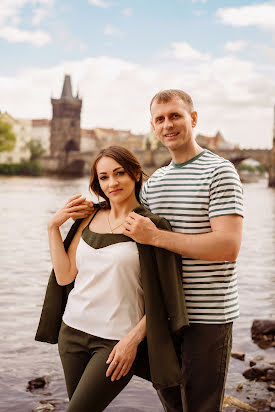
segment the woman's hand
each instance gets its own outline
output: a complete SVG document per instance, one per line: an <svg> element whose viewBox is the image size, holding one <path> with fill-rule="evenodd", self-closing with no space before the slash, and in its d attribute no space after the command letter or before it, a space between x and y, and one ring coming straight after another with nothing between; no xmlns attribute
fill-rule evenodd
<svg viewBox="0 0 275 412"><path fill-rule="evenodd" d="M93 206L93 202L87 201L85 197L80 194L74 196L67 201L65 205L54 214L49 221L48 226L51 227L59 227L66 221L70 218L74 219L85 218L89 216L94 210Z"/></svg>
<svg viewBox="0 0 275 412"><path fill-rule="evenodd" d="M111 376L111 381L118 380L123 376L125 376L129 371L135 359L139 342L131 337L127 335L123 338L115 345L106 362L109 366L106 373L106 377Z"/></svg>

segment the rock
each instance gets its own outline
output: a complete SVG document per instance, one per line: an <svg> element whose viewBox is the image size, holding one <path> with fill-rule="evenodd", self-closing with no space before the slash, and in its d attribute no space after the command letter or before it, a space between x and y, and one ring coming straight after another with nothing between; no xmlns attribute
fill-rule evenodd
<svg viewBox="0 0 275 412"><path fill-rule="evenodd" d="M245 411L257 411L255 408L248 404L241 401L233 396L225 395L224 399L223 408L225 408L229 406L235 406L241 408Z"/></svg>
<svg viewBox="0 0 275 412"><path fill-rule="evenodd" d="M268 369L266 372L266 379L271 381L275 381L275 368L270 368L272 369Z"/></svg>
<svg viewBox="0 0 275 412"><path fill-rule="evenodd" d="M67 405L67 401L64 399L63 399L59 398L61 399L56 399L40 400L40 403L36 407L32 409L32 412L39 412L56 411L60 410L58 407L58 405Z"/></svg>
<svg viewBox="0 0 275 412"><path fill-rule="evenodd" d="M251 380L255 379L265 381L275 381L275 369L272 364L271 366L270 364L267 364L259 366L254 366L248 369L243 372L243 376L247 379Z"/></svg>
<svg viewBox="0 0 275 412"><path fill-rule="evenodd" d="M35 389L42 388L48 383L48 381L47 377L40 377L33 379L28 382L27 389L31 391Z"/></svg>
<svg viewBox="0 0 275 412"><path fill-rule="evenodd" d="M252 360L252 361L249 362L249 366L252 367L256 365L256 362Z"/></svg>
<svg viewBox="0 0 275 412"><path fill-rule="evenodd" d="M275 402L271 402L270 406L272 410L275 410Z"/></svg>
<svg viewBox="0 0 275 412"><path fill-rule="evenodd" d="M254 320L251 329L251 333L253 341L261 348L265 349L271 347L275 347L275 320Z"/></svg>
<svg viewBox="0 0 275 412"><path fill-rule="evenodd" d="M272 391L270 392L275 391L275 384L271 383L270 384L269 383L267 387L268 391Z"/></svg>
<svg viewBox="0 0 275 412"><path fill-rule="evenodd" d="M241 352L231 352L231 357L232 357L239 360L244 361L245 359L245 354Z"/></svg>
<svg viewBox="0 0 275 412"><path fill-rule="evenodd" d="M264 376L264 370L262 368L256 367L255 366L253 367L248 369L243 372L243 376L247 379L251 380L255 379L259 379L262 376Z"/></svg>
<svg viewBox="0 0 275 412"><path fill-rule="evenodd" d="M51 404L43 404L38 406L33 409L32 408L32 412L41 412L52 411L56 410L55 406L54 406Z"/></svg>
<svg viewBox="0 0 275 412"><path fill-rule="evenodd" d="M243 388L243 384L241 383L239 383L236 388L236 389L239 393Z"/></svg>

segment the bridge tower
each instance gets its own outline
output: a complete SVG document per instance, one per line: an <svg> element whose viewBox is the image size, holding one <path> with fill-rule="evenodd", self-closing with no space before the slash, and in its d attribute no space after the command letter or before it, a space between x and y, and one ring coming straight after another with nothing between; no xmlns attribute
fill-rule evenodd
<svg viewBox="0 0 275 412"><path fill-rule="evenodd" d="M275 104L274 106L274 116L273 133L273 146L271 152L271 165L269 175L269 186L275 187Z"/></svg>
<svg viewBox="0 0 275 412"><path fill-rule="evenodd" d="M51 99L53 114L51 125L50 148L51 156L56 157L60 156L63 157L69 154L70 151L80 151L80 117L82 104L82 100L77 95L73 98L70 75L65 75L63 87L60 99Z"/></svg>

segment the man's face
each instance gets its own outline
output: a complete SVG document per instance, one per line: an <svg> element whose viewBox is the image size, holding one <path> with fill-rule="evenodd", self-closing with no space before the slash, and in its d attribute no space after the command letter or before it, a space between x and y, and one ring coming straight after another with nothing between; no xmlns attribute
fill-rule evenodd
<svg viewBox="0 0 275 412"><path fill-rule="evenodd" d="M180 148L185 149L193 140L193 127L195 127L197 118L197 114L194 110L192 113L184 101L177 97L173 97L171 100L165 103L158 103L154 101L151 108L152 122L151 122L155 135L159 138L163 145L173 152L179 150Z"/></svg>

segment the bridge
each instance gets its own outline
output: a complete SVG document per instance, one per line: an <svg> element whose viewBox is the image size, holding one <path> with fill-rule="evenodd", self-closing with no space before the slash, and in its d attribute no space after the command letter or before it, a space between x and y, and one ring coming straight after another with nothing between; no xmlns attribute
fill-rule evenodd
<svg viewBox="0 0 275 412"><path fill-rule="evenodd" d="M99 151L94 151L81 152L77 151L72 151L66 154L56 157L46 156L42 158L42 166L46 173L49 173L65 175L82 176L85 174L89 174L91 164ZM242 161L249 158L258 161L265 169L269 175L269 186L275 186L275 145L272 150L264 149L236 149L218 150L214 152L230 161L236 166ZM169 164L171 157L167 149L163 147L153 150L148 149L135 151L135 154L140 161L145 172L150 175L158 168Z"/></svg>

